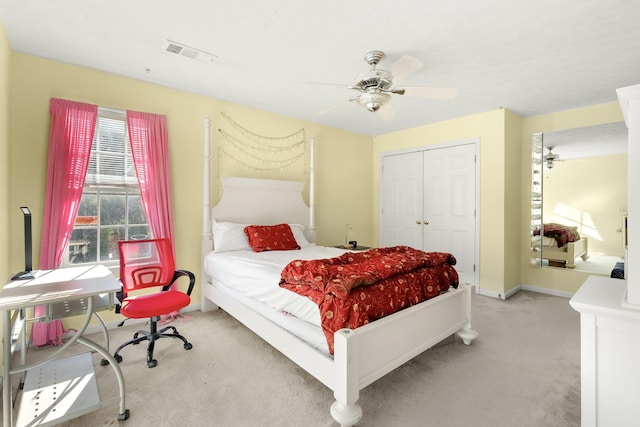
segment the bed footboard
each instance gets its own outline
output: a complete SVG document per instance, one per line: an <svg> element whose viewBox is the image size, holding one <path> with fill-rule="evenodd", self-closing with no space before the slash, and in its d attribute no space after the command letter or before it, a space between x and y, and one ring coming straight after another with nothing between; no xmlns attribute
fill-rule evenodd
<svg viewBox="0 0 640 427"><path fill-rule="evenodd" d="M542 256L544 259L556 261L564 261L566 268L572 269L576 267L575 258L579 256L585 261L589 258L588 251L588 237L583 237L575 242L569 242L563 248L549 247L543 247Z"/></svg>
<svg viewBox="0 0 640 427"><path fill-rule="evenodd" d="M219 306L240 321L298 365L333 391L335 399L330 409L331 416L342 427L353 426L362 418L362 409L358 402L360 390L453 334L457 334L468 346L479 335L472 327L475 286L461 284L459 288L389 316L353 330L343 328L334 334L334 358L312 347L251 309L223 293L206 281L203 285L204 297L212 304Z"/></svg>
<svg viewBox="0 0 640 427"><path fill-rule="evenodd" d="M471 326L474 293L474 286L463 284L457 289L354 330L343 329L335 333L334 359L336 378L334 393L335 401L331 407L332 418L343 427L350 426L358 422L363 413L357 402L360 390L456 332L467 346L479 335Z"/></svg>

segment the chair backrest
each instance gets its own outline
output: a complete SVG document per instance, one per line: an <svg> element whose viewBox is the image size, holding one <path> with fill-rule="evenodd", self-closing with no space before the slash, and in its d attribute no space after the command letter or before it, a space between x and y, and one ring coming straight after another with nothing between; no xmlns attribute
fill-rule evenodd
<svg viewBox="0 0 640 427"><path fill-rule="evenodd" d="M158 286L164 286L170 283L173 278L175 271L175 263L172 246L170 240L166 238L156 239L118 241L119 254L120 260L120 279L126 291Z"/></svg>

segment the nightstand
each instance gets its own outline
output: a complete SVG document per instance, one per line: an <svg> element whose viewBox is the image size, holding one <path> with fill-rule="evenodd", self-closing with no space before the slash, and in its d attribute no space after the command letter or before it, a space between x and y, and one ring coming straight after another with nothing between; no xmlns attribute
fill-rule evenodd
<svg viewBox="0 0 640 427"><path fill-rule="evenodd" d="M371 249L371 247L367 246L361 246L359 245L354 248L352 247L348 247L344 245L337 245L339 246L334 246L334 247L342 249L347 249L353 251L365 251Z"/></svg>

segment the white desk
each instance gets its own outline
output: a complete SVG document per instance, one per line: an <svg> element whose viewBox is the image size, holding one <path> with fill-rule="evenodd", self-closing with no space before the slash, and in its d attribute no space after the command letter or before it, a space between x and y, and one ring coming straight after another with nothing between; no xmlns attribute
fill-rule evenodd
<svg viewBox="0 0 640 427"><path fill-rule="evenodd" d="M115 295L121 288L120 283L106 267L98 265L43 271L38 272L35 279L12 281L6 284L0 293L0 308L3 324L3 426L13 426L11 375L39 368L41 374L53 370L58 372L67 371L71 377L66 385L65 395L60 398L51 399L51 408L38 408L39 418L22 416L23 408L29 405L21 405L18 424L24 419L31 425L56 424L114 403L119 402L118 420L123 421L129 417L129 410L125 408L125 394L124 379L118 364L108 350L108 335L103 321L95 311L113 308L116 302ZM26 341L25 322L47 321L84 313L84 322L73 337L46 359L27 365L25 361ZM66 366L58 357L62 353L74 342L78 342L101 354L109 363L117 377L119 386L119 396L101 401L99 397L94 398L88 395L97 390L91 358L80 355L72 356ZM107 340L107 349L90 340L82 337L94 313L101 323ZM18 334L22 335L22 365L15 367L11 366L12 346ZM26 308L45 305L46 311L44 316L34 319L25 319ZM88 367L91 372L80 372L79 367ZM30 384L28 374L24 385ZM35 389L33 393L42 393ZM47 399L40 399L41 404ZM26 394L29 387L25 387ZM81 403L74 403L76 399Z"/></svg>

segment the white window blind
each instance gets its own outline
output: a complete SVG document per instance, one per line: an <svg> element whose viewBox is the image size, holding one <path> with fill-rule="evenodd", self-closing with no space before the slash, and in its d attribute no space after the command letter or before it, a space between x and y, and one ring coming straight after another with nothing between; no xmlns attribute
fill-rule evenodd
<svg viewBox="0 0 640 427"><path fill-rule="evenodd" d="M114 267L118 265L118 256L117 241L121 240L150 238L152 234L143 209L138 181L136 177L127 129L125 111L99 107L98 116L83 192L67 251L62 264L66 267L81 264L99 263Z"/></svg>
<svg viewBox="0 0 640 427"><path fill-rule="evenodd" d="M98 118L85 184L89 186L96 186L138 187L138 183L135 174L131 150L127 134L126 117L124 112L100 108Z"/></svg>

